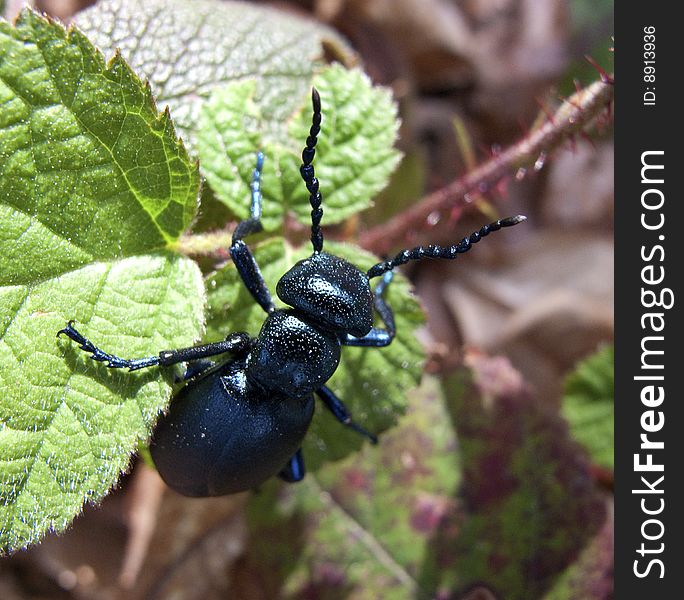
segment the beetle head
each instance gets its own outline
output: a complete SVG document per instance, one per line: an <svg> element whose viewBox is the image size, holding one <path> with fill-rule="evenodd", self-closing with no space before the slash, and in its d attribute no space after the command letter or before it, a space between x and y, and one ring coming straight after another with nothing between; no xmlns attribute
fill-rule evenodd
<svg viewBox="0 0 684 600"><path fill-rule="evenodd" d="M277 285L277 295L282 301L305 314L316 322L337 333L348 333L357 337L365 336L373 326L373 300L367 275L352 264L338 257L321 252L298 262L281 278Z"/></svg>

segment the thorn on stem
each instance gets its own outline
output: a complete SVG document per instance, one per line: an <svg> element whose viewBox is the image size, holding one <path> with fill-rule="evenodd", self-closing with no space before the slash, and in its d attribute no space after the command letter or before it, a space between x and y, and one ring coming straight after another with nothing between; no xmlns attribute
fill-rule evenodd
<svg viewBox="0 0 684 600"><path fill-rule="evenodd" d="M585 60L596 69L603 83L610 85L614 85L614 78L609 75L604 68L600 65L589 55L585 55Z"/></svg>

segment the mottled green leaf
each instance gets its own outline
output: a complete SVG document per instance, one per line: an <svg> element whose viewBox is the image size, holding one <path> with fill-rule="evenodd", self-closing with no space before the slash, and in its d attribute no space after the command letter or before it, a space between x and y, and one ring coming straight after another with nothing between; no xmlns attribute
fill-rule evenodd
<svg viewBox="0 0 684 600"><path fill-rule="evenodd" d="M411 295L407 281L399 273L387 290L387 301L396 313L397 337L387 348L343 348L340 366L328 384L349 407L357 421L372 432L380 432L391 426L406 407L406 395L417 383L421 374L424 357L423 351L415 336L415 330L423 321L422 312ZM235 267L231 263L208 280L209 306L207 328L207 341L222 340L230 331L245 331L255 336L259 333L265 314L241 283ZM308 468L315 469L325 460L338 459L361 446L363 438L354 432L346 430L325 409L319 409L303 447ZM297 261L311 254L310 247L294 249L279 238L256 247L255 255L269 289L274 296L277 281ZM369 268L378 260L357 247L326 242L325 249L363 268Z"/></svg>
<svg viewBox="0 0 684 600"><path fill-rule="evenodd" d="M266 229L271 230L281 226L286 211L292 210L300 222L308 224L310 220L309 196L299 174L300 155L311 124L311 105L309 92L301 96L300 111L291 121L288 136L272 137L264 123L264 109L255 98L257 82L248 80L217 89L202 110L198 134L198 145L203 171L218 198L227 204L233 212L243 218L248 217L251 178L254 168L256 150L261 149L266 157L262 181L264 199L263 222ZM398 129L397 109L388 90L372 86L368 77L358 70L347 70L335 64L315 77L313 83L321 95L323 116L314 165L324 199L324 224L335 224L370 206L373 198L386 184L400 157L400 153L394 148Z"/></svg>
<svg viewBox="0 0 684 600"><path fill-rule="evenodd" d="M579 363L573 373L566 379L563 406L563 414L570 424L573 436L588 449L592 458L598 465L611 469L614 465L614 350L612 346L607 346L595 354Z"/></svg>
<svg viewBox="0 0 684 600"><path fill-rule="evenodd" d="M587 544L578 557L558 579L548 593L544 595L544 600L607 600L614 597L614 521L610 511L603 525L595 537Z"/></svg>
<svg viewBox="0 0 684 600"><path fill-rule="evenodd" d="M111 53L117 48L139 74L148 78L161 105L169 104L179 131L194 145L194 135L201 106L215 88L250 78L256 79L256 101L261 108L264 128L275 136L284 135L289 117L297 110L310 87L313 74L323 65L324 51L344 61L352 61L352 54L345 42L329 28L319 23L266 7L240 2L220 2L213 0L148 0L142 3L131 0L101 0L95 6L79 13L75 21L98 47Z"/></svg>
<svg viewBox="0 0 684 600"><path fill-rule="evenodd" d="M25 11L14 26L0 21L0 246L0 502L0 547L6 551L34 542L48 530L62 531L86 501L98 499L113 485L140 440L146 439L157 413L164 407L171 390L155 370L137 374L111 372L94 362L74 344L55 336L68 319L75 319L82 332L109 351L129 358L154 354L161 348L190 344L201 331L203 296L202 278L195 264L168 250L195 215L199 183L197 170L176 138L169 115L159 115L149 92L118 55L108 65L82 34Z"/></svg>
<svg viewBox="0 0 684 600"><path fill-rule="evenodd" d="M492 380L505 382L508 369L499 363L483 359L474 363L475 380L486 378L483 384L474 385L462 374L448 378L445 385L448 406L459 440L463 470L462 494L466 501L466 516L458 528L444 526L434 542L433 565L449 564L452 568L435 571L443 586L460 591L476 583L483 584L509 600L538 598L575 558L604 522L605 505L591 477L588 461L570 437L564 422L542 399L536 398L524 389L502 389L495 397L484 400L480 388L497 389Z"/></svg>
<svg viewBox="0 0 684 600"><path fill-rule="evenodd" d="M516 389L505 361L483 359L483 369L475 365L476 378L486 374L487 399L465 371L449 378L441 389L439 381L426 377L423 386L411 394L410 409L395 428L381 436L379 447L368 447L338 463L325 465L300 485L278 487L270 483L250 504L250 538L243 568L263 585L268 597L373 598L459 598L475 585L489 589L499 598L540 598L583 548L593 547L596 532L604 521L604 502L592 482L587 463L557 414L523 390ZM600 556L593 550L579 562L582 570L571 574L576 589L586 589L574 576L590 573L590 558ZM602 529L598 548L604 569L605 536Z"/></svg>
<svg viewBox="0 0 684 600"><path fill-rule="evenodd" d="M251 182L256 163L256 152L261 149L267 155L262 176L262 193L264 197L262 208L262 222L267 230L274 230L282 224L284 209L283 195L280 191L287 176L291 180L299 176L296 165L282 173L278 173L278 159L271 147L265 148L261 141L261 111L254 99L257 81L251 79L230 84L215 91L202 108L197 135L197 142L203 172L217 199L225 203L235 215L242 219L248 218L250 209ZM304 185L300 179L299 184Z"/></svg>
<svg viewBox="0 0 684 600"><path fill-rule="evenodd" d="M432 542L441 527L457 512L459 503L455 496L459 480L458 460L452 426L445 409L438 382L435 378L425 377L421 386L410 393L408 411L391 430L382 435L378 447L369 446L338 463L328 463L299 485L282 487L278 491L270 484L250 502L250 536L245 567L262 583L268 597L300 598L306 594L319 598L338 598L371 599L385 597L401 600L438 597L425 580L426 561L430 559ZM238 597L241 590L232 590Z"/></svg>

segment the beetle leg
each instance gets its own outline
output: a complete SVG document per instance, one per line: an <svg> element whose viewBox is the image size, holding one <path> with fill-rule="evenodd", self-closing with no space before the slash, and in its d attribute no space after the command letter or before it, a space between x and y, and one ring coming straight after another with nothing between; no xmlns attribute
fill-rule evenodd
<svg viewBox="0 0 684 600"><path fill-rule="evenodd" d="M185 371L182 376L175 379L176 383L187 381L197 376L208 369L214 366L215 363L209 360L201 359L188 363Z"/></svg>
<svg viewBox="0 0 684 600"><path fill-rule="evenodd" d="M194 361L225 353L229 353L235 356L244 356L252 347L253 341L247 333L232 333L227 336L225 340L217 342L185 348L161 351L159 354L159 364L162 366L170 366L182 362Z"/></svg>
<svg viewBox="0 0 684 600"><path fill-rule="evenodd" d="M74 321L69 321L64 329L60 330L57 335L64 334L79 345L82 350L91 354L92 359L99 362L105 362L109 368L126 368L131 371L158 365L163 366L169 366L182 362L197 360L224 353L231 353L237 355L246 354L252 346L252 339L245 333L233 333L224 340L220 342L173 350L166 350L161 352L156 356L137 359L126 359L105 352L96 346L73 327Z"/></svg>
<svg viewBox="0 0 684 600"><path fill-rule="evenodd" d="M347 334L340 337L341 344L348 346L375 347L383 347L389 345L395 337L396 329L393 312L382 296L384 291L390 283L393 277L393 272L389 271L383 274L382 279L375 289L373 299L374 307L385 327L386 328L372 328L370 332L362 337L357 337Z"/></svg>
<svg viewBox="0 0 684 600"><path fill-rule="evenodd" d="M301 449L300 447L296 452L289 460L288 462L278 475L283 480L290 483L294 483L302 480L305 475L305 467Z"/></svg>
<svg viewBox="0 0 684 600"><path fill-rule="evenodd" d="M323 386L316 391L316 393L330 411L340 423L362 435L368 438L372 444L377 444L378 440L376 436L365 429L353 421L350 412L343 402L326 386Z"/></svg>
<svg viewBox="0 0 684 600"><path fill-rule="evenodd" d="M161 364L159 356L154 356L138 359L125 359L105 352L96 346L73 327L73 319L67 323L66 327L58 332L57 336L64 334L79 345L80 349L84 351L92 354L91 358L96 361L106 363L109 368L127 368L131 371Z"/></svg>
<svg viewBox="0 0 684 600"><path fill-rule="evenodd" d="M230 254L244 284L255 300L267 313L272 312L275 308L272 298L254 257L243 239L250 234L262 231L261 214L262 197L261 188L261 173L263 165L263 154L259 151L251 183L251 203L250 218L239 223L233 234Z"/></svg>

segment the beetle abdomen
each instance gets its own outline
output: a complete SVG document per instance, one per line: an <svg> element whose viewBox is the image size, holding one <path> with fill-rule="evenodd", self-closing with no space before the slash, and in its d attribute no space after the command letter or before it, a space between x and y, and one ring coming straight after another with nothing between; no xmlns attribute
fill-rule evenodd
<svg viewBox="0 0 684 600"><path fill-rule="evenodd" d="M150 448L153 460L162 478L174 490L186 496L217 496L252 489L278 473L300 446L312 418L314 406L313 397L301 399L264 397L255 389L245 393L244 361L225 364L218 372L212 370L212 376L201 377L190 386L184 388L173 398L169 412L159 419Z"/></svg>

